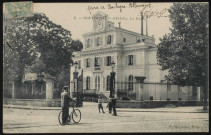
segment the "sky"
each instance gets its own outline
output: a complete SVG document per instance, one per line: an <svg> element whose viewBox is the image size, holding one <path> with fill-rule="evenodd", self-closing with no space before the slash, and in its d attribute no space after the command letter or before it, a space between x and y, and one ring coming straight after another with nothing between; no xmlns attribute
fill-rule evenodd
<svg viewBox="0 0 211 135"><path fill-rule="evenodd" d="M148 27L148 35L150 36L154 35L155 39L155 43L158 44L159 42L159 38L165 34L169 33L169 29L171 26L168 16L169 15L168 10L173 3L33 3L33 9L34 13L44 13L50 20L68 30L71 31L72 37L73 40L80 39L83 43L83 39L82 34L93 31L93 19L85 19L85 17L92 17L96 12L101 11L109 16L109 21L112 21L117 28L119 26L118 22L121 22L121 27L125 29L139 33L141 32L141 27L140 12L143 12L143 15L148 15L147 23ZM147 26L144 19L144 33L146 33L145 27Z"/></svg>

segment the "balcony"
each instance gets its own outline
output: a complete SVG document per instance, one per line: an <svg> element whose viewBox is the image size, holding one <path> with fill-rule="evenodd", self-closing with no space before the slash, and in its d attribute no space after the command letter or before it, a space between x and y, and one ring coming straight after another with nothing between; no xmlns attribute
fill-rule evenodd
<svg viewBox="0 0 211 135"><path fill-rule="evenodd" d="M95 65L93 69L93 72L103 72L103 68L99 65Z"/></svg>

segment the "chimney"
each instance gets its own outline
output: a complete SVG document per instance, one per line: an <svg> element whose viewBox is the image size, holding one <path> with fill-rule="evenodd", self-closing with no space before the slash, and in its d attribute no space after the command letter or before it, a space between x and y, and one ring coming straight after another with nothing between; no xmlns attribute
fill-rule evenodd
<svg viewBox="0 0 211 135"><path fill-rule="evenodd" d="M121 22L117 22L119 23L119 28L121 28Z"/></svg>
<svg viewBox="0 0 211 135"><path fill-rule="evenodd" d="M148 23L147 25L148 14L146 17L146 34L148 37Z"/></svg>
<svg viewBox="0 0 211 135"><path fill-rule="evenodd" d="M141 11L141 35L143 35L143 13Z"/></svg>

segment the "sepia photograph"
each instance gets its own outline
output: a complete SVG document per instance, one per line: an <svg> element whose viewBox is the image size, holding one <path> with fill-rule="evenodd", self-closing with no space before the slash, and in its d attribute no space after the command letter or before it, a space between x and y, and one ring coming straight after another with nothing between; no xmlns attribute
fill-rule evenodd
<svg viewBox="0 0 211 135"><path fill-rule="evenodd" d="M103 2L83 2L48 2L28 1L8 2L4 0L2 4L3 40L3 59L2 118L2 128L4 134L13 133L197 133L209 133L209 2Z"/></svg>

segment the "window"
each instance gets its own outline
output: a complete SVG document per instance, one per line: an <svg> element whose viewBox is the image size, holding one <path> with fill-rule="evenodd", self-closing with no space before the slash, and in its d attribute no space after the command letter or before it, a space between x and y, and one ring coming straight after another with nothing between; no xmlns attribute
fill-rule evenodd
<svg viewBox="0 0 211 135"><path fill-rule="evenodd" d="M140 43L140 40L137 36L136 41L136 43Z"/></svg>
<svg viewBox="0 0 211 135"><path fill-rule="evenodd" d="M128 90L131 91L133 90L133 76L131 74L129 77L129 83Z"/></svg>
<svg viewBox="0 0 211 135"><path fill-rule="evenodd" d="M107 40L107 44L111 44L111 35L108 35Z"/></svg>
<svg viewBox="0 0 211 135"><path fill-rule="evenodd" d="M87 58L86 61L86 67L90 67L90 58Z"/></svg>
<svg viewBox="0 0 211 135"><path fill-rule="evenodd" d="M82 68L81 67L81 60L79 60L78 63L78 69Z"/></svg>
<svg viewBox="0 0 211 135"><path fill-rule="evenodd" d="M133 55L129 55L128 58L128 65L133 65Z"/></svg>
<svg viewBox="0 0 211 135"><path fill-rule="evenodd" d="M91 77L87 76L86 81L86 90L90 90L90 78Z"/></svg>
<svg viewBox="0 0 211 135"><path fill-rule="evenodd" d="M123 38L123 42L126 42L126 38Z"/></svg>
<svg viewBox="0 0 211 135"><path fill-rule="evenodd" d="M87 42L87 48L91 47L90 46L90 39L88 39Z"/></svg>
<svg viewBox="0 0 211 135"><path fill-rule="evenodd" d="M95 89L99 91L100 89L100 76L96 76L95 79Z"/></svg>
<svg viewBox="0 0 211 135"><path fill-rule="evenodd" d="M101 45L100 44L100 37L98 37L97 40L97 46Z"/></svg>
<svg viewBox="0 0 211 135"><path fill-rule="evenodd" d="M110 66L111 64L111 56L107 56L106 59L106 66Z"/></svg>
<svg viewBox="0 0 211 135"><path fill-rule="evenodd" d="M95 57L95 65L93 66L97 67L95 66L100 66L100 57Z"/></svg>
<svg viewBox="0 0 211 135"><path fill-rule="evenodd" d="M108 75L106 81L107 81L106 85L107 83L106 87L106 90L109 91L110 89L110 75Z"/></svg>

